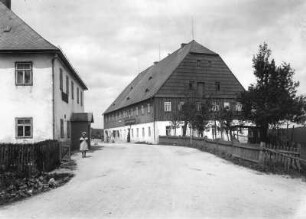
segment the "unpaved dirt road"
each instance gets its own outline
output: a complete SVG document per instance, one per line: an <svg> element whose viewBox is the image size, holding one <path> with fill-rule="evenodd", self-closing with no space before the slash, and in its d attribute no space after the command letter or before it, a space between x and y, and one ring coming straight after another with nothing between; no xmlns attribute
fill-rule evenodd
<svg viewBox="0 0 306 219"><path fill-rule="evenodd" d="M195 149L181 147L133 144L106 144L89 154L88 158L82 159L79 154L73 156L77 163L76 176L67 184L55 190L0 208L0 218L29 218L33 219L48 218L306 218L306 183L298 179L291 179L285 176L267 175L242 167L234 165L215 156Z"/></svg>

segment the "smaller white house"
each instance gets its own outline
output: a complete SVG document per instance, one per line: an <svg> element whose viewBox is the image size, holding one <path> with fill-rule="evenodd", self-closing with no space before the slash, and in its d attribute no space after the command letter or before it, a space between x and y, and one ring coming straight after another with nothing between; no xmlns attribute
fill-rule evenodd
<svg viewBox="0 0 306 219"><path fill-rule="evenodd" d="M88 89L85 84L74 69L60 49L56 47L42 37L30 27L10 9L11 2L7 0L0 0L0 73L1 77L0 84L1 101L0 126L0 142L23 143L29 143L36 142L48 139L57 139L61 141L70 141L72 133L71 120L73 114L84 113L84 91ZM83 131L88 131L88 127Z"/></svg>

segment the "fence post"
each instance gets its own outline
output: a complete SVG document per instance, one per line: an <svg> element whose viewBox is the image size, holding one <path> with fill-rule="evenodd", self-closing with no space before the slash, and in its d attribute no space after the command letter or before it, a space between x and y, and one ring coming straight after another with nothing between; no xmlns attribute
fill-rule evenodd
<svg viewBox="0 0 306 219"><path fill-rule="evenodd" d="M266 144L265 142L260 142L260 145L259 150L260 148L259 155L259 164L262 165L264 164L264 148Z"/></svg>

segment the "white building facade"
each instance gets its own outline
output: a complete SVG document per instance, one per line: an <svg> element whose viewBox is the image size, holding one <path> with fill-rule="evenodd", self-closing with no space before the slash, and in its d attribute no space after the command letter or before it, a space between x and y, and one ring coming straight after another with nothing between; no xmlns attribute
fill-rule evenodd
<svg viewBox="0 0 306 219"><path fill-rule="evenodd" d="M0 11L1 15L0 26L0 73L1 77L0 84L1 102L0 119L0 143L31 143L49 139L57 139L61 141L68 141L71 137L71 126L70 119L73 113L84 113L84 91L88 89L62 52L56 47L47 41L38 34L16 15L10 9L10 1L0 1Z"/></svg>

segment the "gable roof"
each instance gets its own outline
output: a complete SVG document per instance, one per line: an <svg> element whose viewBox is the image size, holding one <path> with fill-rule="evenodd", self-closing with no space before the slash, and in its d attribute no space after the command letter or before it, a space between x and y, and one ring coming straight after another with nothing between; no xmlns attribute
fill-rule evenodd
<svg viewBox="0 0 306 219"><path fill-rule="evenodd" d="M0 2L0 53L25 52L51 52L57 54L61 58L72 74L84 89L87 90L87 87L68 60L61 50L55 46L45 39L34 30L28 25L12 11L6 7L3 3Z"/></svg>
<svg viewBox="0 0 306 219"><path fill-rule="evenodd" d="M138 75L121 93L115 100L107 109L104 113L108 113L119 109L148 99L153 97L171 75L178 66L189 53L198 53L219 56L216 53L206 48L200 44L193 40L187 44L182 44L182 47L166 57L156 64L153 65Z"/></svg>
<svg viewBox="0 0 306 219"><path fill-rule="evenodd" d="M35 49L42 50L58 50L58 48L53 45L42 37L21 19L13 12L4 5L5 4L0 3L0 49L3 50L37 50Z"/></svg>

